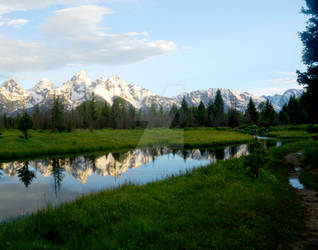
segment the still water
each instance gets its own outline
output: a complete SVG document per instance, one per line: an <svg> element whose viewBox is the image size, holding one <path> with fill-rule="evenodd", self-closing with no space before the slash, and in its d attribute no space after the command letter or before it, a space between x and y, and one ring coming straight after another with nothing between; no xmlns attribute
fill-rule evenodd
<svg viewBox="0 0 318 250"><path fill-rule="evenodd" d="M203 149L171 149L167 147L154 149L139 149L122 152L107 153L103 155L89 156L79 156L66 158L52 159L45 159L26 161L16 161L0 163L0 221L14 217L29 214L43 208L49 204L55 205L64 202L74 200L76 197L103 189L113 188L126 183L145 184L145 183L163 179L174 174L179 174L188 170L202 166L220 160L240 157L249 153L247 145L242 145L230 146L221 148Z"/></svg>

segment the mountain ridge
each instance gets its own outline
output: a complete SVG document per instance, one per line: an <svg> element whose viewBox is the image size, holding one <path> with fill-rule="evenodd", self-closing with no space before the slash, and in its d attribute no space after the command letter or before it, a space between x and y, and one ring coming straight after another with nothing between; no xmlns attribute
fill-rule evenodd
<svg viewBox="0 0 318 250"><path fill-rule="evenodd" d="M165 109L169 109L174 104L179 107L184 97L190 106L198 106L201 100L206 106L215 99L218 88L210 88L206 90L199 90L183 93L173 97L166 97L157 95L146 89L134 84L129 84L122 80L117 75L107 78L101 77L94 81L90 80L84 71L80 71L60 86L56 87L46 78L41 79L35 86L27 90L23 89L16 80L12 79L4 82L0 87L0 113L12 113L24 110L31 110L38 106L43 109L48 109L52 104L55 97L59 97L62 102L68 110L75 108L85 101L90 100L93 93L98 100L104 101L111 105L113 102L114 97L120 97L124 99L137 109L144 109L149 107L154 103L161 106ZM245 110L251 97L256 105L269 99L273 104L275 110L279 111L292 95L299 97L303 92L302 90L292 89L287 90L284 94L271 96L257 96L246 92L242 92L230 89L220 88L226 109L233 107L241 111Z"/></svg>

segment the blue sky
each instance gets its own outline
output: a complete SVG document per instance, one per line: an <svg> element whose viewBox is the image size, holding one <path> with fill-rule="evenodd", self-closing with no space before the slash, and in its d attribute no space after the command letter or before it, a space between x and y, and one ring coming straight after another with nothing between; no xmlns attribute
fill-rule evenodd
<svg viewBox="0 0 318 250"><path fill-rule="evenodd" d="M118 75L127 82L139 85L159 94L171 96L183 91L213 88L228 88L260 94L280 93L289 88L301 88L297 85L295 71L304 69L301 60L302 45L297 32L304 30L307 18L299 12L305 1L293 0L269 0L265 1L245 0L240 1L190 0L56 0L0 0L0 82L13 77L25 88L30 88L42 78L46 77L58 86L69 79L78 71L85 70L89 78L94 80L101 76Z"/></svg>

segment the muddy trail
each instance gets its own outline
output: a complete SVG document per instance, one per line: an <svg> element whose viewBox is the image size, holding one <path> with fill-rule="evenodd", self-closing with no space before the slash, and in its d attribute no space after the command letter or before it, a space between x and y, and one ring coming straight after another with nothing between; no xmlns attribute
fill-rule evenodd
<svg viewBox="0 0 318 250"><path fill-rule="evenodd" d="M307 188L302 185L299 180L300 174L302 167L299 159L300 153L295 153L291 154L288 154L285 158L291 169L289 175L289 181L292 186L297 189L297 191L301 199L303 205L305 209L306 215L305 228L299 240L293 244L293 249L307 249L309 250L314 249L318 249L318 193L315 191Z"/></svg>

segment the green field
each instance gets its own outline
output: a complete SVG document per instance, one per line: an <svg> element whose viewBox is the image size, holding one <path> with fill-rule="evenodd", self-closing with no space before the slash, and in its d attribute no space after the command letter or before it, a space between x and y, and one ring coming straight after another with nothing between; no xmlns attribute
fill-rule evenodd
<svg viewBox="0 0 318 250"><path fill-rule="evenodd" d="M249 135L238 133L230 130L206 129L203 128L199 129L174 129L130 130L97 130L93 132L86 130L80 130L69 133L53 133L49 131L30 131L30 140L23 139L21 131L15 130L9 130L1 131L0 140L0 159L7 159L21 157L28 157L44 155L70 154L75 153L126 149L140 147L172 146L197 147L205 147L230 144L231 143L239 143L249 141L252 137Z"/></svg>
<svg viewBox="0 0 318 250"><path fill-rule="evenodd" d="M306 131L308 127L308 125L296 125L294 126L283 126L271 127L269 128L269 132L266 133L266 136L279 138L280 139L309 139L316 135L318 135L318 133L310 133Z"/></svg>
<svg viewBox="0 0 318 250"><path fill-rule="evenodd" d="M290 249L289 245L298 235L301 231L303 226L303 212L300 202L294 190L288 183L286 176L288 169L284 162L284 155L290 152L295 152L309 143L288 144L279 148L272 148L270 154L270 161L260 173L260 178L256 180L247 175L242 159L223 161L162 181L139 186L127 185L115 190L107 191L81 198L71 203L65 204L56 209L51 208L0 226L0 243L3 249L132 249L140 248L145 249L257 249Z"/></svg>

